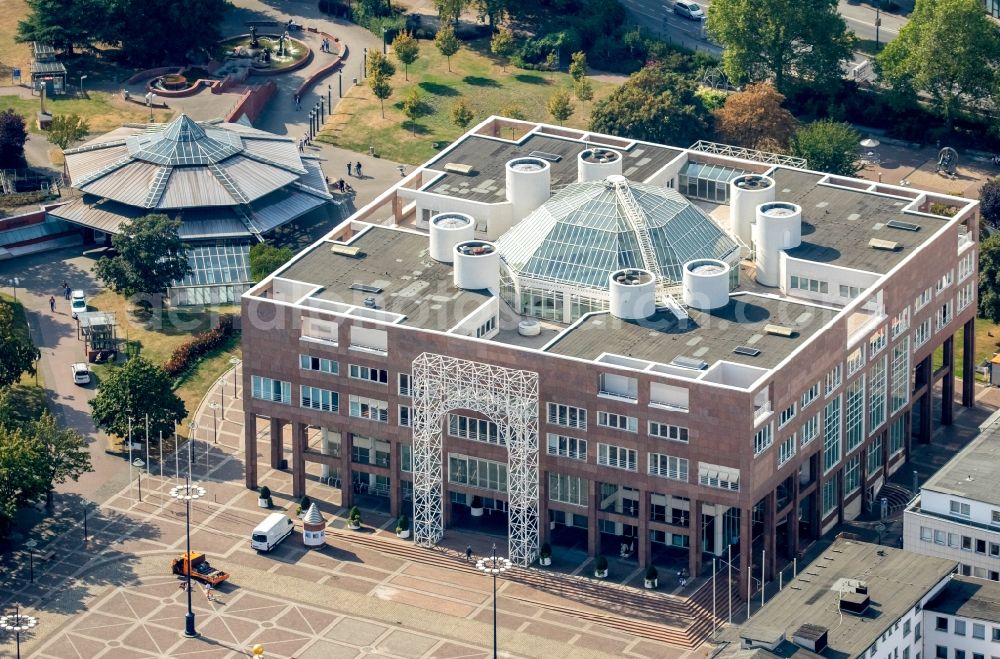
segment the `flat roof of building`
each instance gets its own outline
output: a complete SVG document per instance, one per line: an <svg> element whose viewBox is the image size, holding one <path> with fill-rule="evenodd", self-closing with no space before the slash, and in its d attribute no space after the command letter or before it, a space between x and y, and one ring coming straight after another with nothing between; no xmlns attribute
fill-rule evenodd
<svg viewBox="0 0 1000 659"><path fill-rule="evenodd" d="M771 175L776 185L776 200L799 204L802 208L802 242L800 246L786 251L790 257L881 274L885 274L931 237L947 220L901 212L912 201L860 190L818 184L824 175L779 167ZM901 246L898 250L890 251L869 247L869 241L874 238L895 242ZM915 231L886 226L892 219L920 227Z"/></svg>
<svg viewBox="0 0 1000 659"><path fill-rule="evenodd" d="M986 580L955 575L952 579L925 608L929 611L957 616L968 617L1000 624L1000 583Z"/></svg>
<svg viewBox="0 0 1000 659"><path fill-rule="evenodd" d="M996 486L1000 477L1000 416L995 415L990 422L975 439L937 471L921 488L925 490L958 496L992 505L1000 505L1000 489Z"/></svg>
<svg viewBox="0 0 1000 659"><path fill-rule="evenodd" d="M596 145L570 139L532 133L518 143L475 135L466 136L451 150L426 164L425 168L443 170L447 163L472 165L473 169L469 175L446 172L427 191L478 202L497 203L506 201L506 163L514 158L528 156L535 152L559 156L558 162L548 158L551 174L550 185L552 189L577 181L577 154ZM611 147L623 154L623 175L634 181L643 181L681 154L680 150L657 145L637 144L628 149Z"/></svg>
<svg viewBox="0 0 1000 659"><path fill-rule="evenodd" d="M357 257L332 252L334 242L320 241L278 275L282 278L313 284L323 287L313 297L363 307L365 298L374 297L378 309L407 316L404 324L424 329L444 331L449 330L492 296L488 291L471 291L455 288L452 265L437 262L430 257L427 236L385 227L371 226L349 244L359 249ZM369 291L353 288L354 284L368 287Z"/></svg>
<svg viewBox="0 0 1000 659"><path fill-rule="evenodd" d="M840 538L818 558L806 567L746 623L735 628L731 634L742 639L770 641L782 633L787 641L804 623L828 629L828 649L823 655L855 657L867 650L876 639L954 569L956 562L912 553L897 549ZM840 591L847 586L845 580L863 581L867 584L870 606L865 615L857 616L841 612L839 608Z"/></svg>
<svg viewBox="0 0 1000 659"><path fill-rule="evenodd" d="M684 322L668 311L660 311L651 318L637 321L622 320L607 313L592 314L567 332L549 348L549 352L592 360L607 352L667 364L677 357L686 357L704 361L710 364L722 360L768 369L776 366L813 335L836 314L836 310L790 299L750 294L734 295L725 307L709 311L688 310L690 318ZM766 333L764 328L768 325L778 325L793 330L789 337ZM761 351L757 356L734 353L738 345Z"/></svg>

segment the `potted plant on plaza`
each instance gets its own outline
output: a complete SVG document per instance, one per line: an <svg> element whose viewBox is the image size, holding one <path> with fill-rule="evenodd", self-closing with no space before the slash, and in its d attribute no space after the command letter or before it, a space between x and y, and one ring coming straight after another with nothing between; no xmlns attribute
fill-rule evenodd
<svg viewBox="0 0 1000 659"><path fill-rule="evenodd" d="M270 490L266 485L259 488L258 506L261 508L270 509L273 504Z"/></svg>
<svg viewBox="0 0 1000 659"><path fill-rule="evenodd" d="M650 565L647 569L645 574L644 583L645 588L650 589L656 588L658 585L658 572L654 565Z"/></svg>
<svg viewBox="0 0 1000 659"><path fill-rule="evenodd" d="M411 532L408 518L405 514L401 514L398 519L396 529L397 538L408 539Z"/></svg>
<svg viewBox="0 0 1000 659"><path fill-rule="evenodd" d="M476 494L472 499L470 507L470 513L472 517L482 517L484 513L483 502L482 498Z"/></svg>
<svg viewBox="0 0 1000 659"><path fill-rule="evenodd" d="M362 520L360 511L357 506L354 506L350 509L347 524L348 528L352 530L359 530L362 525Z"/></svg>
<svg viewBox="0 0 1000 659"><path fill-rule="evenodd" d="M303 496L300 500L298 505L296 515L301 518L308 510L311 504L311 499L307 496Z"/></svg>
<svg viewBox="0 0 1000 659"><path fill-rule="evenodd" d="M550 544L546 542L541 546L539 560L539 564L543 566L547 566L551 565L551 548Z"/></svg>
<svg viewBox="0 0 1000 659"><path fill-rule="evenodd" d="M608 573L608 563L606 558L602 555L597 555L594 566L594 577L601 579L606 578Z"/></svg>

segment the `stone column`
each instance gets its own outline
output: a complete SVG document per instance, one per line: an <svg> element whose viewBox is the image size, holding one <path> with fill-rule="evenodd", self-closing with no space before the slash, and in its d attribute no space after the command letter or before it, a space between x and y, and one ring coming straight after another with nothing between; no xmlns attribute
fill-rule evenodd
<svg viewBox="0 0 1000 659"><path fill-rule="evenodd" d="M539 476L540 480L539 485L538 516L540 528L540 542L543 543L547 542L551 543L551 539L550 516L548 507L549 493L548 472L539 466Z"/></svg>
<svg viewBox="0 0 1000 659"><path fill-rule="evenodd" d="M975 330L974 319L971 319L964 324L963 349L963 375L962 398L962 405L966 407L973 407L975 403Z"/></svg>
<svg viewBox="0 0 1000 659"><path fill-rule="evenodd" d="M714 519L714 556L725 556L725 549L728 544L728 539L724 539L724 520L726 507L719 504L714 505L715 512Z"/></svg>
<svg viewBox="0 0 1000 659"><path fill-rule="evenodd" d="M342 496L341 505L345 508L350 508L353 504L353 488L351 472L351 447L353 439L353 433L341 432L341 488Z"/></svg>
<svg viewBox="0 0 1000 659"><path fill-rule="evenodd" d="M741 599L746 600L752 562L752 507L740 508L740 527L739 566L739 595Z"/></svg>
<svg viewBox="0 0 1000 659"><path fill-rule="evenodd" d="M329 430L324 427L321 430L321 434L320 453L323 455L329 455L330 449ZM331 475L331 469L329 465L321 462L321 478L328 479Z"/></svg>
<svg viewBox="0 0 1000 659"><path fill-rule="evenodd" d="M764 570L767 580L773 580L775 575L777 538L776 501L775 491L772 491L764 497L764 546L766 563Z"/></svg>
<svg viewBox="0 0 1000 659"><path fill-rule="evenodd" d="M933 374L932 369L931 356L927 356L922 362L920 367L926 375L926 379L927 387L920 399L920 425L918 435L918 441L922 444L929 444L931 440L931 417L933 408L932 395L933 391L932 382Z"/></svg>
<svg viewBox="0 0 1000 659"><path fill-rule="evenodd" d="M955 364L954 353L954 334L946 339L943 345L943 361L948 370L942 382L942 397L941 424L946 426L951 425L953 421L954 401Z"/></svg>
<svg viewBox="0 0 1000 659"><path fill-rule="evenodd" d="M597 516L598 512L598 499L597 482L593 480L588 480L589 493L588 504L588 555L592 557L596 556L599 552L600 548L600 538L598 520Z"/></svg>
<svg viewBox="0 0 1000 659"><path fill-rule="evenodd" d="M292 459L293 497L298 498L305 495L305 475L306 466L304 458L304 451L307 441L307 425L299 422L293 422L292 427Z"/></svg>
<svg viewBox="0 0 1000 659"><path fill-rule="evenodd" d="M280 462L283 458L283 436L284 420L275 417L270 418L270 440L271 450L270 455L271 467L275 469L280 468Z"/></svg>
<svg viewBox="0 0 1000 659"><path fill-rule="evenodd" d="M636 539L637 562L640 567L648 565L650 554L649 526L650 510L650 493L644 490L640 490L639 499L638 537Z"/></svg>
<svg viewBox="0 0 1000 659"><path fill-rule="evenodd" d="M401 510L401 481L400 461L398 444L390 441L390 456L389 460L390 476L389 488L390 508L390 514L394 517L399 517Z"/></svg>
<svg viewBox="0 0 1000 659"><path fill-rule="evenodd" d="M245 447L245 481L247 489L256 489L258 485L257 478L257 418L255 414L247 413L245 416L244 439Z"/></svg>
<svg viewBox="0 0 1000 659"><path fill-rule="evenodd" d="M793 508L790 516L789 525L789 536L788 543L789 549L793 557L798 555L800 548L800 538L799 519L801 503L800 494L800 482L797 474L791 479L792 487L791 498L793 502Z"/></svg>
<svg viewBox="0 0 1000 659"><path fill-rule="evenodd" d="M702 563L702 537L701 539L702 527L701 519L702 511L702 502L698 500L692 499L689 502L689 571L692 578L699 576Z"/></svg>

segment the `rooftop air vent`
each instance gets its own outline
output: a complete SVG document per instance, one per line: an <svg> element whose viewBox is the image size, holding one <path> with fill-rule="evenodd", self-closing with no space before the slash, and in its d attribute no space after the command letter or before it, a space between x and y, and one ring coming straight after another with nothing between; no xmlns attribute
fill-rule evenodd
<svg viewBox="0 0 1000 659"><path fill-rule="evenodd" d="M736 347L733 351L733 353L744 356L755 357L761 354L761 351L758 349L746 346L741 345Z"/></svg>
<svg viewBox="0 0 1000 659"><path fill-rule="evenodd" d="M896 251L902 247L898 242L874 238L873 238L869 242L870 247L877 250L892 251Z"/></svg>
<svg viewBox="0 0 1000 659"><path fill-rule="evenodd" d="M884 225L893 228L914 232L919 231L921 227L917 224L898 220L890 220Z"/></svg>
<svg viewBox="0 0 1000 659"><path fill-rule="evenodd" d="M551 162L557 162L561 161L562 157L561 155L542 151L532 151L529 156L542 159Z"/></svg>
<svg viewBox="0 0 1000 659"><path fill-rule="evenodd" d="M679 356L670 361L671 365L692 370L703 370L707 368L708 364L703 360L683 356Z"/></svg>
<svg viewBox="0 0 1000 659"><path fill-rule="evenodd" d="M787 327L773 324L769 324L764 326L764 331L766 334L785 337L787 338L792 336L794 332L792 329Z"/></svg>
<svg viewBox="0 0 1000 659"><path fill-rule="evenodd" d="M351 290L355 290L361 292L373 294L379 294L383 292L383 288L357 283L352 283L350 287Z"/></svg>
<svg viewBox="0 0 1000 659"><path fill-rule="evenodd" d="M747 175L734 180L734 184L741 189L750 190L763 190L773 185L773 180L767 177L761 176Z"/></svg>
<svg viewBox="0 0 1000 659"><path fill-rule="evenodd" d="M840 597L839 608L841 612L857 616L862 616L866 612L870 605L870 598L867 583L863 581L847 580L840 587Z"/></svg>
<svg viewBox="0 0 1000 659"><path fill-rule="evenodd" d="M353 258L357 258L362 255L360 250L361 249L355 246L339 245L334 245L330 248L332 253Z"/></svg>
<svg viewBox="0 0 1000 659"><path fill-rule="evenodd" d="M828 629L824 627L807 623L799 627L792 635L792 641L798 646L821 655L828 645Z"/></svg>
<svg viewBox="0 0 1000 659"><path fill-rule="evenodd" d="M370 297L365 297L364 302L365 307L373 309L376 308L376 301L374 297L368 296Z"/></svg>

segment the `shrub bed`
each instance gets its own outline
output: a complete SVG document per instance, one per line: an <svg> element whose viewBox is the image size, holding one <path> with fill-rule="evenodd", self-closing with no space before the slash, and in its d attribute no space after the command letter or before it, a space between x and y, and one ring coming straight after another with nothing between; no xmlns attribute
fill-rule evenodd
<svg viewBox="0 0 1000 659"><path fill-rule="evenodd" d="M164 365L166 372L172 377L178 377L194 364L197 360L221 344L234 333L233 320L232 316L226 315L221 318L218 326L212 329L197 334L189 341L178 346Z"/></svg>

